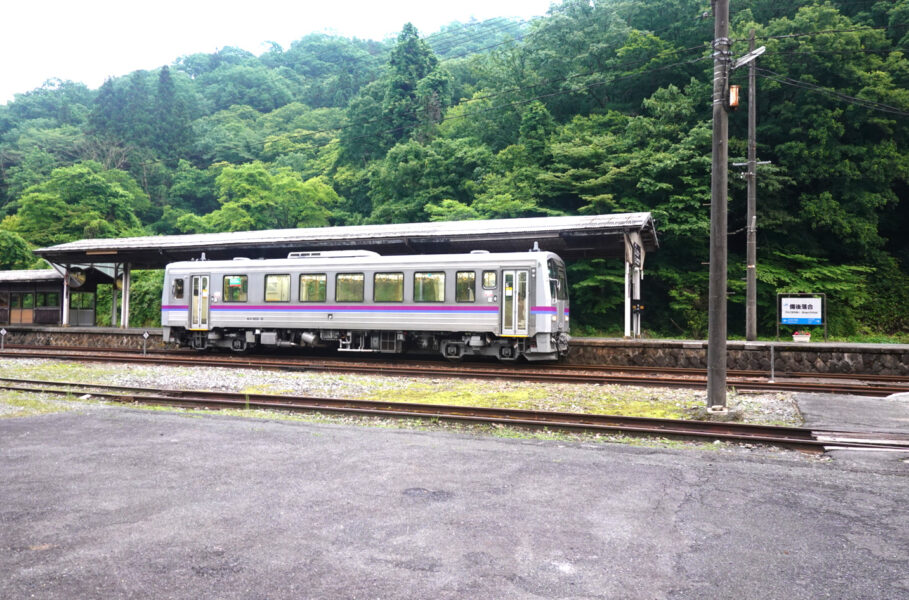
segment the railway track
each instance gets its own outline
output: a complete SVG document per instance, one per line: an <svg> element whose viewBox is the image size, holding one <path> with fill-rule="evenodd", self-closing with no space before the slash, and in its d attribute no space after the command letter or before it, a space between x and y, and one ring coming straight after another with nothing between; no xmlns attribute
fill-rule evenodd
<svg viewBox="0 0 909 600"><path fill-rule="evenodd" d="M0 378L0 390L63 395L89 395L93 398L116 402L174 406L198 409L260 409L293 412L337 413L363 416L426 419L602 433L617 433L766 444L821 452L826 449L840 448L909 451L909 435L902 433L876 433L856 431L827 430L721 422L696 421L592 414L423 404L296 396L289 396L189 390L164 390L152 388L113 386L52 381Z"/></svg>
<svg viewBox="0 0 909 600"><path fill-rule="evenodd" d="M6 350L0 355L7 357L60 359L101 362L114 362L308 371L342 372L375 375L392 375L418 377L446 377L518 380L536 382L577 383L700 388L706 386L706 373L701 369L658 368L613 366L531 365L507 365L484 363L442 363L435 361L414 361L407 363L376 360L370 361L278 356L200 354L187 352L162 352L145 355L137 352L103 351L82 348L76 349ZM909 378L894 376L848 378L840 374L780 373L774 381L769 380L766 371L728 371L727 384L739 390L768 391L787 391L844 394L880 397L909 391Z"/></svg>

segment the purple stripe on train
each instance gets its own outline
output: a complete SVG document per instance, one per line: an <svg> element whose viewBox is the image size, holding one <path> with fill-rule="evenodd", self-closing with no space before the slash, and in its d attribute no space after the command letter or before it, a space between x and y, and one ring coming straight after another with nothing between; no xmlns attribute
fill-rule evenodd
<svg viewBox="0 0 909 600"><path fill-rule="evenodd" d="M225 311L280 311L325 312L485 312L489 313L498 311L498 307L481 305L473 306L429 306L397 305L393 306L383 305L325 305L317 304L314 305L212 305L210 310Z"/></svg>
<svg viewBox="0 0 909 600"><path fill-rule="evenodd" d="M398 305L394 306L380 305L365 305L361 306L351 305L323 305L319 304L309 305L224 305L214 304L209 308L220 311L239 311L243 310L266 311L342 312L480 312L488 313L498 312L498 306L494 305L446 306L428 306ZM535 306L530 309L531 313L557 313L557 308L549 306ZM189 309L188 305L163 305L161 311L184 311ZM568 314L568 308L563 313Z"/></svg>

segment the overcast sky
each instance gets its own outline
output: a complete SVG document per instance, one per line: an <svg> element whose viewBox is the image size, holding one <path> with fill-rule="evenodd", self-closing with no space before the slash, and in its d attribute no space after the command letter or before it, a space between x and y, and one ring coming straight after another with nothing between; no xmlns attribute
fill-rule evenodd
<svg viewBox="0 0 909 600"><path fill-rule="evenodd" d="M124 75L136 69L155 69L187 54L215 51L225 46L241 47L258 55L267 49L266 42L273 41L286 47L309 32L331 32L350 37L381 39L399 32L404 22L413 22L424 36L453 21L482 20L502 16L528 18L546 13L551 0L455 0L447 3L436 0L296 0L159 0L147 3L128 0L17 0L5 4L0 22L0 105L12 99L14 94L32 90L51 77L80 82L97 89L107 77Z"/></svg>

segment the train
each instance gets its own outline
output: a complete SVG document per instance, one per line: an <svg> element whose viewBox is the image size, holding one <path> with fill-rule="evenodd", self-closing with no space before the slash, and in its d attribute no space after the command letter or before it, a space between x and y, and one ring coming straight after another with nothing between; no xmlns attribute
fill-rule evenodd
<svg viewBox="0 0 909 600"><path fill-rule="evenodd" d="M526 252L492 252L480 250L459 254L388 256L365 250L344 250L317 252L290 252L286 258L272 259L192 260L166 265L161 314L164 341L199 350L222 348L240 352L255 348L326 347L349 352L412 353L437 353L454 360L469 356L491 356L507 362L522 358L532 361L557 360L567 355L569 339L569 301L565 264L557 254L535 248Z"/></svg>

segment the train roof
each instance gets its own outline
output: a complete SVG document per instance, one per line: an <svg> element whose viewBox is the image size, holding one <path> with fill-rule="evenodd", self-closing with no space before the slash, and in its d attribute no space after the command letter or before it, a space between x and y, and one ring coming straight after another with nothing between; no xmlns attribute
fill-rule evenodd
<svg viewBox="0 0 909 600"><path fill-rule="evenodd" d="M240 257L229 260L218 260L182 261L168 265L168 270L190 270L194 271L231 270L238 271L277 268L298 269L329 269L342 268L349 269L378 267L385 268L394 268L473 265L478 266L496 266L500 264L519 264L558 256L554 253L545 251L535 251L496 253L481 251L464 254L428 254L404 256L398 255L385 256L369 251L363 252L352 251L335 253L331 252L317 255L276 259L252 259L245 257Z"/></svg>
<svg viewBox="0 0 909 600"><path fill-rule="evenodd" d="M645 251L653 251L659 246L651 212L605 215L596 215L350 226L234 232L186 235L82 240L34 250L36 254L56 264L92 263L129 263L134 268L162 268L169 263L199 258L203 252L211 259L223 260L239 256L254 258L281 258L293 251L356 249L372 250L387 255L462 253L479 248L500 252L526 251L537 241L541 248L555 252L564 258L601 257L623 257L625 250L625 234L638 233Z"/></svg>

